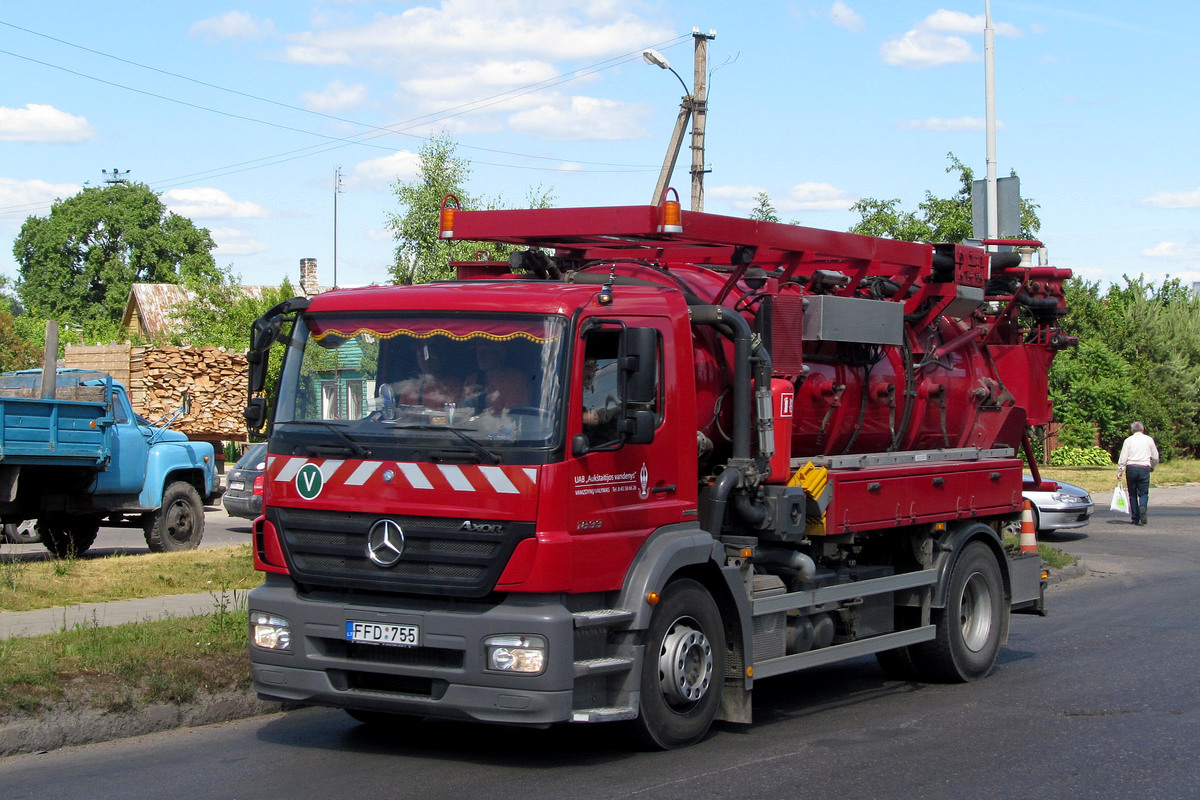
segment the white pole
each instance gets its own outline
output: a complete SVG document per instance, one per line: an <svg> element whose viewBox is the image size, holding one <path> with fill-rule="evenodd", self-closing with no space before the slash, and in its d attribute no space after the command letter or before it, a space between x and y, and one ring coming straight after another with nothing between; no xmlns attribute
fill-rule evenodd
<svg viewBox="0 0 1200 800"><path fill-rule="evenodd" d="M987 173L986 177L987 213L985 238L998 238L998 205L997 182L995 92L994 33L990 11L990 0L985 0L985 29L984 33L985 69Z"/></svg>

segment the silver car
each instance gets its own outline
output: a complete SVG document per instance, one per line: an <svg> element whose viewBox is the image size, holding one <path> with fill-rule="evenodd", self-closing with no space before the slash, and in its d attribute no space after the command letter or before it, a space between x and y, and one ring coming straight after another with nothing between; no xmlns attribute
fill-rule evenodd
<svg viewBox="0 0 1200 800"><path fill-rule="evenodd" d="M1034 525L1038 532L1048 532L1057 530L1079 528L1087 525L1094 510L1094 503L1088 492L1082 488L1071 484L1043 479L1041 486L1037 486L1030 475L1024 475L1023 497L1030 501L1033 509Z"/></svg>

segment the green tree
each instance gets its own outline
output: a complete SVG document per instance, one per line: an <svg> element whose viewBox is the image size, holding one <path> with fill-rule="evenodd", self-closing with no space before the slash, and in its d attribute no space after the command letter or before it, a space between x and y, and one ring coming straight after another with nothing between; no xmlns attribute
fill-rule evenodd
<svg viewBox="0 0 1200 800"><path fill-rule="evenodd" d="M439 238L439 217L442 198L453 193L462 208L474 206L477 200L466 192L466 182L470 175L470 166L467 160L456 155L456 144L445 134L428 138L419 150L420 164L417 178L412 181L395 181L393 191L403 211L386 214L386 224L397 241L391 276L396 283L417 283L452 278L449 261L472 258L475 247L468 242L445 242Z"/></svg>
<svg viewBox="0 0 1200 800"><path fill-rule="evenodd" d="M974 177L973 171L953 154L948 153L950 164L945 171L958 176L958 191L949 198L939 197L927 190L923 201L919 203L917 211L906 211L901 208L899 199L880 200L873 198L862 198L850 208L860 215L860 221L850 228L850 232L905 241L936 242L959 242L972 237L971 200ZM1038 204L1021 199L1021 238L1034 239L1040 228L1040 220L1037 214Z"/></svg>
<svg viewBox="0 0 1200 800"><path fill-rule="evenodd" d="M88 187L68 199L55 201L47 217L28 217L13 246L19 277L17 292L27 311L34 317L80 326L97 319L119 321L133 282L174 283L188 277L215 277L211 251L215 245L206 229L195 227L190 220L168 211L157 194L144 184L122 182L99 187Z"/></svg>
<svg viewBox="0 0 1200 800"><path fill-rule="evenodd" d="M295 291L289 279L285 278L278 287L265 288L259 296L250 295L243 289L239 277L234 275L229 268L218 269L219 279L213 282L190 278L183 282L191 297L185 308L179 310L168 344L197 347L216 346L241 352L248 348L251 324L265 311L278 303L295 296Z"/></svg>
<svg viewBox="0 0 1200 800"><path fill-rule="evenodd" d="M14 370L32 368L38 366L41 358L42 348L40 344L36 344L23 334L17 326L13 316L6 311L0 311L0 372Z"/></svg>
<svg viewBox="0 0 1200 800"><path fill-rule="evenodd" d="M770 198L766 192L759 192L756 197L756 207L750 211L749 219L762 221L777 222L781 222L776 209L771 202Z"/></svg>
<svg viewBox="0 0 1200 800"><path fill-rule="evenodd" d="M390 276L397 283L416 283L454 278L450 261L475 261L479 252L486 252L491 259L504 260L515 247L492 242L440 240L440 209L443 198L450 193L458 199L460 208L496 209L506 207L502 196L487 200L470 195L465 186L470 173L470 162L456 155L456 145L446 134L427 139L419 151L420 165L418 177L410 182L395 181L392 191L399 201L402 211L386 213L385 223L398 241ZM551 206L555 198L551 189L538 185L528 189L526 208L546 208Z"/></svg>

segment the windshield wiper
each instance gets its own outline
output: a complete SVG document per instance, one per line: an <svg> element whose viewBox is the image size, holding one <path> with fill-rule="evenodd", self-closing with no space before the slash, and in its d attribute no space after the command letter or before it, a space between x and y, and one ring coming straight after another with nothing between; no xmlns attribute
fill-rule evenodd
<svg viewBox="0 0 1200 800"><path fill-rule="evenodd" d="M369 458L371 454L369 450L355 441L346 433L330 422L322 420L290 420L281 424L290 425L315 425L323 427L335 434L346 446L351 454L359 458ZM312 445L309 449L319 448L321 445Z"/></svg>
<svg viewBox="0 0 1200 800"><path fill-rule="evenodd" d="M452 433L464 442L477 454L494 465L501 463L502 459L500 455L486 447L465 433L452 427L437 425L400 424L392 427L401 430L444 431Z"/></svg>

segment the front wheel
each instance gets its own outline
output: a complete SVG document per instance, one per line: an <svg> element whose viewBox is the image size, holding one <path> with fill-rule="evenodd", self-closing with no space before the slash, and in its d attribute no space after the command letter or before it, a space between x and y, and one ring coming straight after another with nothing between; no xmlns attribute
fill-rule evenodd
<svg viewBox="0 0 1200 800"><path fill-rule="evenodd" d="M647 634L640 679L640 707L634 730L646 744L656 749L669 749L687 746L699 741L706 735L717 713L724 680L725 658L725 635L720 613L711 595L700 583L689 579L671 581L661 594L662 599L654 611Z"/></svg>
<svg viewBox="0 0 1200 800"><path fill-rule="evenodd" d="M194 549L198 547L202 538L204 525L204 507L195 488L189 483L178 481L169 485L164 492L161 505L158 510L147 515L144 527L144 536L151 552L170 552Z"/></svg>
<svg viewBox="0 0 1200 800"><path fill-rule="evenodd" d="M995 554L985 543L976 541L964 547L951 569L945 608L935 613L936 635L934 639L911 647L910 651L922 675L931 679L946 682L963 682L985 677L994 667L1004 635L1007 618L1002 576Z"/></svg>

